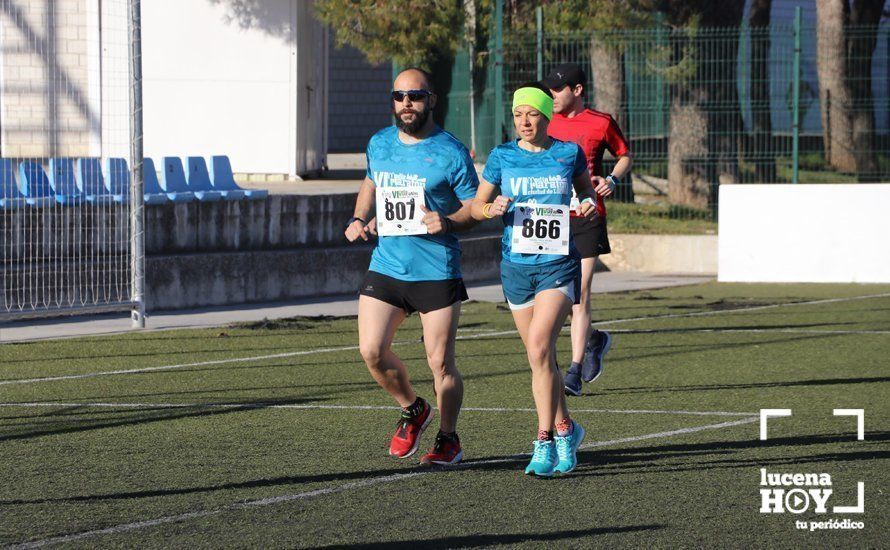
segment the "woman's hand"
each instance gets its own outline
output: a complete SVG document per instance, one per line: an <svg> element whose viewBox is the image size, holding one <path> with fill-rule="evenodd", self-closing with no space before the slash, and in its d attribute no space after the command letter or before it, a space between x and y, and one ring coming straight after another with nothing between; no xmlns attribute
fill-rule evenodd
<svg viewBox="0 0 890 550"><path fill-rule="evenodd" d="M489 217L493 217L502 216L506 213L510 203L511 203L513 199L499 194L491 204L491 206L486 209Z"/></svg>

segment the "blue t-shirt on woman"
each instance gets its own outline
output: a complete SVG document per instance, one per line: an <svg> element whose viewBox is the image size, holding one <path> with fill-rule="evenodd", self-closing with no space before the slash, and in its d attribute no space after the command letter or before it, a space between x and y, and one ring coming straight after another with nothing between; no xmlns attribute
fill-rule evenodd
<svg viewBox="0 0 890 550"><path fill-rule="evenodd" d="M541 265L566 260L567 256L551 254L536 254L514 253L511 249L515 204L518 202L570 206L574 178L587 170L587 161L580 147L574 143L552 139L551 147L536 153L520 148L517 139L495 147L489 155L483 174L483 179L500 188L501 194L512 199L503 219L505 226L502 242L502 258L508 262L526 265ZM575 258L579 256L572 237L570 237L568 257Z"/></svg>

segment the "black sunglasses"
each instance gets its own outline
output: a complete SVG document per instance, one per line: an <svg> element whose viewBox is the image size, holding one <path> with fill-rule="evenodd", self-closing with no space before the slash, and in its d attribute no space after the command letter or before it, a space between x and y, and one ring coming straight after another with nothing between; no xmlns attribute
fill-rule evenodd
<svg viewBox="0 0 890 550"><path fill-rule="evenodd" d="M427 90L409 90L405 91L399 90L392 90L391 95L392 99L397 102L402 102L406 95L410 101L415 102L423 101L433 93Z"/></svg>

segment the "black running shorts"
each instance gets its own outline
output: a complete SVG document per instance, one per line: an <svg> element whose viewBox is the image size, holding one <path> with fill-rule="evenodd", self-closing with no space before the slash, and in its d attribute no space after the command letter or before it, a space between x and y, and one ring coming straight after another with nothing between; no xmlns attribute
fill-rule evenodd
<svg viewBox="0 0 890 550"><path fill-rule="evenodd" d="M359 294L378 299L396 307L403 309L409 314L418 311L422 313L426 313L447 307L457 302L461 302L468 299L467 291L462 279L433 280L429 281L403 281L370 270L364 278Z"/></svg>
<svg viewBox="0 0 890 550"><path fill-rule="evenodd" d="M574 217L570 218L571 229L574 239L575 244L582 258L590 258L605 254L609 254L611 251L606 224L606 218L601 216L597 216L590 220L586 218Z"/></svg>

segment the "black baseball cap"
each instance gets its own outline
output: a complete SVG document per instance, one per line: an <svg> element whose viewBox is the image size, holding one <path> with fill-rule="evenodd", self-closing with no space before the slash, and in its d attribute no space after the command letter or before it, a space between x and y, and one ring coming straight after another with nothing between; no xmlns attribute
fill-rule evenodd
<svg viewBox="0 0 890 550"><path fill-rule="evenodd" d="M566 63L557 66L542 80L542 84L553 90L558 90L567 85L573 87L579 84L586 86L586 75L578 64L570 63Z"/></svg>

